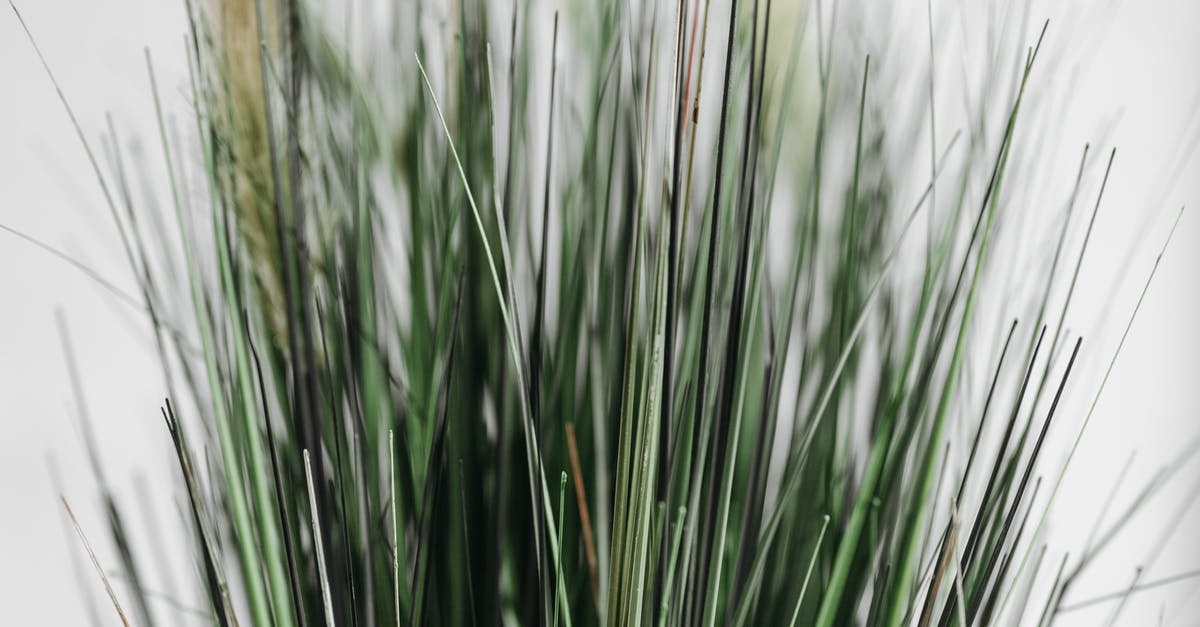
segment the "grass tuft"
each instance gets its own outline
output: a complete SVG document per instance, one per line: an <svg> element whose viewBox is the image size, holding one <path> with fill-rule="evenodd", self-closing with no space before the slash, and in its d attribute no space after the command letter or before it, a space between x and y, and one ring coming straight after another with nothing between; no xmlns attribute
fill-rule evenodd
<svg viewBox="0 0 1200 627"><path fill-rule="evenodd" d="M147 68L176 233L167 238L153 207L134 202L112 121L103 170L41 51L34 46L90 159L139 288L132 294L38 239L1 227L75 266L148 317L169 396L161 411L174 448L192 558L206 622L224 626L589 625L964 625L1054 621L1061 614L1107 602L1116 621L1130 596L1196 576L1135 577L1124 590L1081 601L1063 596L1128 517L1121 516L1049 577L1044 524L1163 256L1160 252L1059 473L1048 475L1068 381L1086 354L1078 337L1065 360L1068 314L1116 154L1111 153L1064 293L1076 198L1087 194L1088 145L1060 220L1028 260L1009 256L1040 159L1029 135L1050 112L1044 96L1057 75L1043 43L1058 33L1001 29L983 81L963 86L969 117L959 130L937 101L946 82L932 2L925 6L930 75L900 88L916 71L851 32L855 7L754 2L566 3L552 7L468 0L394 3L371 29L300 0L215 0L187 4L189 129L183 142L171 126L148 52ZM138 622L178 622L140 582L140 539L126 535L82 411L88 448ZM130 623L70 508L66 508L123 622ZM84 403L64 324L64 348L81 409ZM1032 264L1029 291L1002 280ZM927 131L930 161L910 157ZM1040 405L1054 372L1059 380L1048 409Z"/></svg>

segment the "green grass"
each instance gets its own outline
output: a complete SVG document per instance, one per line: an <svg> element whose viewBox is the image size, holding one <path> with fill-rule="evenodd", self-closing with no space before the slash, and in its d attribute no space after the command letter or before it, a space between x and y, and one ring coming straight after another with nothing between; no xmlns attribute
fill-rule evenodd
<svg viewBox="0 0 1200 627"><path fill-rule="evenodd" d="M1050 624L1063 609L1063 593L1092 557L1046 565L1042 529L1100 395L1098 391L1057 477L1044 444L1076 360L1102 360L1064 326L1115 154L1110 156L1082 245L1072 251L1073 211L1089 159L1085 148L1060 232L1052 234L1029 311L982 298L1014 262L994 246L1013 210L1004 191L1025 184L1021 125L1038 112L1044 25L1009 68L998 54L967 128L949 134L937 115L932 67L912 117L902 114L887 73L920 71L853 53L838 4L816 3L790 23L771 17L773 0L665 3L564 2L548 30L550 7L475 2L401 4L391 32L352 56L348 41L296 0L187 2L190 114L185 141L165 116L149 53L146 62L163 154L148 167L169 184L174 230L135 202L115 128L98 156L76 123L140 290L133 296L93 276L147 316L167 381L163 415L173 443L192 544L173 548L190 556L209 623L223 625L871 625ZM137 584L148 546L125 533L106 483L101 482L128 587L109 596L139 624L176 624L180 617ZM896 159L888 143L923 136L929 122L929 164ZM989 355L976 338L1008 331L1001 351ZM1065 265L1074 260L1065 299L1058 299ZM939 55L929 16L930 62ZM970 446L949 431L965 425ZM1035 498L1045 477L1050 497Z"/></svg>

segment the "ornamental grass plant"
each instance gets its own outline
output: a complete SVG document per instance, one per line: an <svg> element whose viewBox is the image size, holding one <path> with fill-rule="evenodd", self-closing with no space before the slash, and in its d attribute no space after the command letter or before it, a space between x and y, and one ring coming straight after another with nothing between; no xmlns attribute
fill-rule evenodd
<svg viewBox="0 0 1200 627"><path fill-rule="evenodd" d="M922 6L921 29L880 38L869 32L887 2L758 0L495 2L472 0L329 4L295 0L186 0L187 118L168 116L149 52L145 63L159 131L152 159L132 161L114 124L100 142L78 129L138 290L133 294L93 277L140 316L162 364L161 430L174 455L175 508L191 570L177 578L203 606L186 612L160 598L147 539L127 531L128 513L96 461L107 527L74 525L125 625L381 626L392 625L816 625L1052 625L1080 600L1070 587L1107 542L1067 557L1044 541L1057 494L1121 351L1102 355L1072 329L1072 299L1109 176L1119 176L1120 160L1102 134L1078 149L1072 180L1048 186L1043 142L1064 112L1056 108L1063 29L1016 7L997 11L983 46L986 62L963 67L942 52L963 7ZM1128 335L1142 300L1112 304ZM161 209L134 192L145 178L161 183ZM1145 298L1162 255L1135 267ZM1083 414L1064 416L1063 394L1086 397ZM1111 601L1115 620L1142 580ZM115 552L95 553L87 539L107 535ZM1067 434L1061 451L1046 448L1052 432ZM1114 516L1101 537L1120 533L1125 519ZM43 24L23 23L34 47ZM1083 363L1101 375L1081 381Z"/></svg>

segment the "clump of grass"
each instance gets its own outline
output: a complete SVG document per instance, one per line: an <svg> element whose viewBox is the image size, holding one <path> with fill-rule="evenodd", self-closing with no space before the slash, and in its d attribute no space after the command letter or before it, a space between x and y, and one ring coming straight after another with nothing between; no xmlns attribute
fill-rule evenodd
<svg viewBox="0 0 1200 627"><path fill-rule="evenodd" d="M1004 192L1027 174L1018 140L1038 82L1044 26L1012 69L1015 83L988 85L969 130L932 132L928 164L895 157L890 147L937 125L932 82L916 117L895 113L880 75L909 70L868 57L846 59L836 10L817 2L782 24L771 1L567 4L561 14L519 3L399 3L385 38L362 59L325 19L295 0L223 0L187 7L195 152L176 140L158 108L164 161L177 219L179 251L145 226L127 193L110 199L166 371L163 415L176 452L208 622L223 625L537 624L542 625L930 625L1053 622L1069 583L1090 557L1042 588L1043 524L1065 472L1047 476L1045 441L1078 358L1096 360L1063 326L1087 245L1072 254L1066 243L1079 182L1027 317L1004 322L1000 350L982 351L983 320L1021 315L979 298L1009 262L995 253L1010 205ZM131 587L144 624L177 621L138 585ZM129 188L119 151L100 183ZM1058 312L1049 306L1068 269L1073 278ZM812 34L808 48L778 43Z"/></svg>

